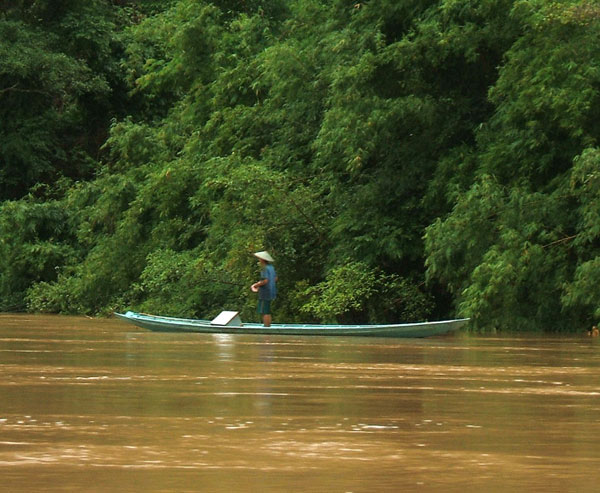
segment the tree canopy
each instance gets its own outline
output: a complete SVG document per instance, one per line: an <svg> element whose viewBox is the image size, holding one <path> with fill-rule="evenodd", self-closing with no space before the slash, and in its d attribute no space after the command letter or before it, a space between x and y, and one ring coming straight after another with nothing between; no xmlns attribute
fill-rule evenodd
<svg viewBox="0 0 600 493"><path fill-rule="evenodd" d="M378 1L284 0L142 2L97 0L61 2L6 1L0 13L0 309L98 314L129 308L168 315L212 317L223 309L242 310L242 318L252 319L255 299L248 288L259 273L250 253L267 248L275 258L280 281L276 318L289 321L346 321L377 322L469 316L478 330L574 330L591 325L600 315L600 152L599 148L600 8L593 0L382 0Z"/></svg>

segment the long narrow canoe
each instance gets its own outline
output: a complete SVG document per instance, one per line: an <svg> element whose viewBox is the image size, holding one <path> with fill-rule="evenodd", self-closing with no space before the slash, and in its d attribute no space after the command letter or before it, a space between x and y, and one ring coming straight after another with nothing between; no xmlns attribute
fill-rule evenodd
<svg viewBox="0 0 600 493"><path fill-rule="evenodd" d="M125 320L139 327L161 332L188 332L217 334L221 333L238 334L298 335L329 336L359 336L382 337L417 338L427 337L446 334L457 330L470 319L460 319L440 321L400 324L370 325L329 325L307 324L274 324L268 328L256 323L246 323L239 325L217 325L208 320L176 318L137 313L129 311L124 314L114 313L119 318Z"/></svg>

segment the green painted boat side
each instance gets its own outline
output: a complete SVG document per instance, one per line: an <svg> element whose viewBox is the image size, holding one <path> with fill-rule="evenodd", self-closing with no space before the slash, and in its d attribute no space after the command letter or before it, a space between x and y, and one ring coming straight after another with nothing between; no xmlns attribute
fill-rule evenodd
<svg viewBox="0 0 600 493"><path fill-rule="evenodd" d="M346 336L390 337L403 338L420 338L446 334L457 330L465 324L470 319L459 319L440 321L399 324L369 325L330 325L308 324L274 324L270 327L265 327L261 324L251 323L245 323L240 326L232 326L214 325L208 320L165 317L139 313L129 311L124 314L115 313L115 316L142 328L160 332L185 332L219 334L250 334L275 335Z"/></svg>

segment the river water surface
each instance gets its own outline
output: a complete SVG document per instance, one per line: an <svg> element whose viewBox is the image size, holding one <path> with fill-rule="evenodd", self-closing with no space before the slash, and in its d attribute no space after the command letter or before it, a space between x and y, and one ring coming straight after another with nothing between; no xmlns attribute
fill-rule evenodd
<svg viewBox="0 0 600 493"><path fill-rule="evenodd" d="M366 338L176 334L152 333L116 320L53 316L0 315L0 483L4 492L68 491L95 492L129 491L154 492L293 492L500 491L597 492L600 482L600 340L584 337L471 337L459 335L419 340Z"/></svg>

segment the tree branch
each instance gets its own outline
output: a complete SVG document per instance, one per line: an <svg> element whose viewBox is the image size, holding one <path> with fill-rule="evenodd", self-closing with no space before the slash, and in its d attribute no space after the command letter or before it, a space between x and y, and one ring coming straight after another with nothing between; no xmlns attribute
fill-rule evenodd
<svg viewBox="0 0 600 493"><path fill-rule="evenodd" d="M0 94L11 91L26 93L27 93L50 94L46 91L44 91L36 89L22 89L18 88L18 83L17 83L13 85L13 86L1 89L0 90Z"/></svg>
<svg viewBox="0 0 600 493"><path fill-rule="evenodd" d="M542 248L546 248L552 246L569 241L577 237L579 235L577 234L569 236L568 236L552 242L542 246Z"/></svg>

